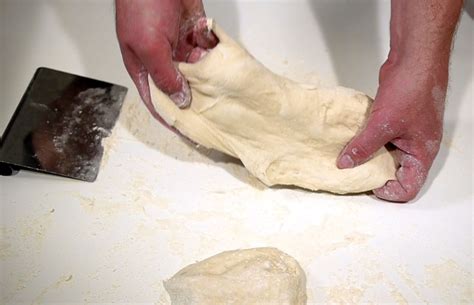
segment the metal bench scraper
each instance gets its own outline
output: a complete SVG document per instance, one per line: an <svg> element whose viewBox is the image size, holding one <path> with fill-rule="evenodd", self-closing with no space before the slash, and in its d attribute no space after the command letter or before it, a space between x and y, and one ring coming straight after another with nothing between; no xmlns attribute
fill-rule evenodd
<svg viewBox="0 0 474 305"><path fill-rule="evenodd" d="M126 87L46 68L39 68L34 75L18 106L5 130L0 142L0 175L11 175L21 169L25 169L73 178L93 183L97 177L103 153L102 138L107 137L116 123L127 91Z"/></svg>

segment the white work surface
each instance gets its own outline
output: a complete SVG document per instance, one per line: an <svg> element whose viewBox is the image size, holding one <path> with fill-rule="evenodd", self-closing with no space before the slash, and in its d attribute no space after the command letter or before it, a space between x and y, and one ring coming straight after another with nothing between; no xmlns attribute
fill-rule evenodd
<svg viewBox="0 0 474 305"><path fill-rule="evenodd" d="M464 11L453 54L444 136L441 150L420 197L411 203L403 205L384 202L367 195L338 196L289 188L266 188L235 161L216 152L197 151L162 127L146 113L122 64L114 30L113 6L111 1L36 1L0 0L0 131L6 125L36 68L45 66L126 85L130 90L120 120L106 144L106 152L98 179L94 184L23 171L12 177L0 177L1 222L0 239L1 304L93 304L116 303L169 304L162 282L184 266L226 250L266 246L279 248L296 258L307 274L308 304L473 304L473 268L473 166L473 19ZM378 69L388 51L389 1L291 1L207 1L207 14L213 17L233 36L239 38L258 59L275 71L300 80L315 81L318 75L327 83L338 83L373 94L376 90Z"/></svg>

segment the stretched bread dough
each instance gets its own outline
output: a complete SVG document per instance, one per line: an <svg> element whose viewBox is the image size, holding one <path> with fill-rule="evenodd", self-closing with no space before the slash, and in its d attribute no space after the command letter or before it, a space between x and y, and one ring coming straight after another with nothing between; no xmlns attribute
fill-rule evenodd
<svg viewBox="0 0 474 305"><path fill-rule="evenodd" d="M275 248L258 248L256 249L239 250L224 252L200 262L188 266L180 271L169 280L163 284L170 296L172 305L282 305L306 305L306 278L303 270L295 259Z"/></svg>
<svg viewBox="0 0 474 305"><path fill-rule="evenodd" d="M189 82L193 98L191 108L182 110L175 106L169 98L152 85L151 93L154 106L166 121L192 140L206 147L215 149L240 159L246 168L266 185L294 185L313 190L324 190L336 193L352 193L368 191L384 185L387 180L394 179L395 163L389 152L384 148L377 152L372 160L357 168L341 170L336 167L337 156L346 143L354 136L365 122L373 99L364 94L344 87L326 88L297 83L273 73L263 66L213 22L208 23L221 42L196 64L180 63L179 68Z"/></svg>

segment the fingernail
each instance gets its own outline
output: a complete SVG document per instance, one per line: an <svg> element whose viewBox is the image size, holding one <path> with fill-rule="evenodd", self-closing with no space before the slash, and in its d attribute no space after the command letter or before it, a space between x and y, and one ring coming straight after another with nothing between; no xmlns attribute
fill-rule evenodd
<svg viewBox="0 0 474 305"><path fill-rule="evenodd" d="M179 91L181 92L177 92L171 95L170 96L170 97L176 105L180 108L185 108L189 106L190 104L190 99L189 97L184 94L186 93Z"/></svg>
<svg viewBox="0 0 474 305"><path fill-rule="evenodd" d="M181 91L179 91L170 95L171 100L180 108L185 108L189 106L191 102L191 92L188 84L184 78L180 75L180 79L182 83L182 86Z"/></svg>
<svg viewBox="0 0 474 305"><path fill-rule="evenodd" d="M349 168L353 168L354 166L355 165L353 160L350 155L344 154L340 159L338 163L340 168L344 169Z"/></svg>

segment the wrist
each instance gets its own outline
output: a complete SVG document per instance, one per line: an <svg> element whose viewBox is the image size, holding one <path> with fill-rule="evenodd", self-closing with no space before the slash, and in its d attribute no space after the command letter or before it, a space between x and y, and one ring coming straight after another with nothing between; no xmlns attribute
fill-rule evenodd
<svg viewBox="0 0 474 305"><path fill-rule="evenodd" d="M392 49L390 51L386 61L381 69L381 74L389 74L396 71L411 78L414 77L423 77L423 76L432 78L437 82L447 82L449 67L449 52L445 53L441 52L438 53L429 51L419 50L408 51L403 49Z"/></svg>
<svg viewBox="0 0 474 305"><path fill-rule="evenodd" d="M449 61L451 50L451 42L435 45L435 43L419 41L415 44L403 43L395 44L391 44L389 54L387 60L397 66L404 66L425 67L430 69L435 68L447 68L449 65Z"/></svg>

